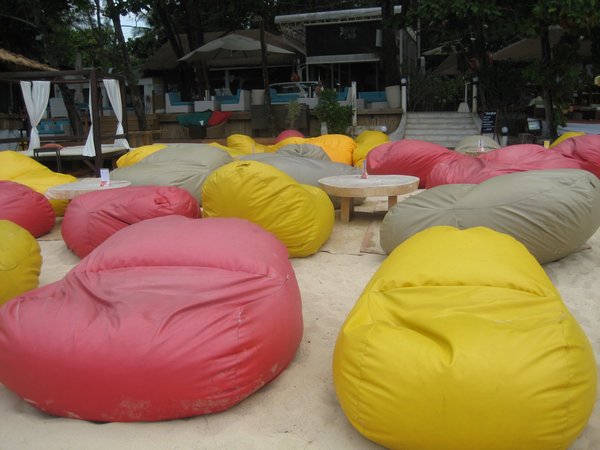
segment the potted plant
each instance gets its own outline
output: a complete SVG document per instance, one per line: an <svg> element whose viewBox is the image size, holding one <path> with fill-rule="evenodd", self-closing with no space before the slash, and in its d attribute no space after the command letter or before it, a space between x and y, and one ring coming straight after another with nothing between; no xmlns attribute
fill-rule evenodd
<svg viewBox="0 0 600 450"><path fill-rule="evenodd" d="M325 123L327 128L327 132L333 134L345 134L347 129L352 125L352 107L340 105L337 100L337 93L335 89L329 88L323 88L319 97L319 102L314 111L317 118L321 124Z"/></svg>

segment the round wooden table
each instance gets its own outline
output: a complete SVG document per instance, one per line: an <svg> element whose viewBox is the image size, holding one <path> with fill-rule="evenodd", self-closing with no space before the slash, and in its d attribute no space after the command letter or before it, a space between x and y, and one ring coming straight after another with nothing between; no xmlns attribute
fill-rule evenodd
<svg viewBox="0 0 600 450"><path fill-rule="evenodd" d="M361 175L342 175L323 178L318 180L320 187L329 194L340 198L340 218L342 222L349 222L354 212L354 206L353 199L357 198L373 196L388 196L388 210L396 204L398 195L406 194L417 190L420 181L418 177L402 175L368 175L367 178L362 178Z"/></svg>
<svg viewBox="0 0 600 450"><path fill-rule="evenodd" d="M74 182L58 185L48 188L45 195L51 199L69 200L74 198L79 195L89 192L100 190L112 189L126 187L132 184L131 182L123 180L111 180L109 184L102 186L99 178L84 178Z"/></svg>

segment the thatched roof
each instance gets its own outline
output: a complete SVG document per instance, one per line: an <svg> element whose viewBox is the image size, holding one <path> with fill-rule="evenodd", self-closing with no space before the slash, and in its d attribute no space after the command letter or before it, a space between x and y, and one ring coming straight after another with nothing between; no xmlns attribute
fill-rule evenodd
<svg viewBox="0 0 600 450"><path fill-rule="evenodd" d="M32 70L51 71L55 71L59 70L50 66L33 60L19 54L14 53L4 49L0 48L0 63L7 65L9 70L15 69L16 70L20 70L27 69Z"/></svg>

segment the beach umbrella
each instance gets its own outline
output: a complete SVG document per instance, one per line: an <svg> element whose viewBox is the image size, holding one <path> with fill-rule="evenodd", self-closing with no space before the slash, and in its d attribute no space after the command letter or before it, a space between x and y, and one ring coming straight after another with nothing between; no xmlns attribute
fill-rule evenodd
<svg viewBox="0 0 600 450"><path fill-rule="evenodd" d="M248 64L249 59L260 58L261 54L261 44L259 40L237 34L229 34L213 40L183 56L180 61L194 62L195 61L208 61L226 63L229 65L239 65ZM295 58L295 53L272 44L267 44L266 49L267 55L280 55L291 59Z"/></svg>

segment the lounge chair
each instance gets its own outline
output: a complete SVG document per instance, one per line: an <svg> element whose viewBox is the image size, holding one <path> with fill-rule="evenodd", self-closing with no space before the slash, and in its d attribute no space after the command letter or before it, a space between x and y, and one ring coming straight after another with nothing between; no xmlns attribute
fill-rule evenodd
<svg viewBox="0 0 600 450"><path fill-rule="evenodd" d="M215 100L220 102L221 107L221 111L250 111L250 92L239 88L236 95L215 96Z"/></svg>
<svg viewBox="0 0 600 450"><path fill-rule="evenodd" d="M170 92L165 94L165 105L166 113L185 113L193 111L193 102L183 101L181 99L180 92Z"/></svg>

